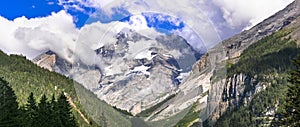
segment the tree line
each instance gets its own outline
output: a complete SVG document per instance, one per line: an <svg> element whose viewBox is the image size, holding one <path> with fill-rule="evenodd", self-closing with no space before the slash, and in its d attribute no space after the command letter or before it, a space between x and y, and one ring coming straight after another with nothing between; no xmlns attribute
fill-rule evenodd
<svg viewBox="0 0 300 127"><path fill-rule="evenodd" d="M50 100L44 94L39 101L36 100L32 91L29 96L25 105L21 106L18 105L17 98L15 94L13 89L9 85L9 83L0 77L0 116L0 127L41 127L39 126L48 127L73 127L77 126L75 119L71 111L71 107L66 97L63 92L56 99L54 94Z"/></svg>
<svg viewBox="0 0 300 127"><path fill-rule="evenodd" d="M209 123L211 122L206 120L207 126L225 127L238 126L283 126L300 127L300 55L296 56L300 51L294 39L293 41L290 36L288 36L291 31L287 30L282 30L278 32L261 39L244 50L239 59L238 63L234 64L229 63L227 66L227 77L229 78L241 73L245 74L252 78L253 83L249 83L245 82L245 90L241 97L243 98L247 97L245 93L255 91L255 85L259 82L263 82L270 83L266 89L254 95L252 95L250 103L245 104L242 98L239 105L240 106L228 108L226 112L214 123ZM267 115L265 112L275 110L275 115ZM230 95L232 93L223 93L226 95ZM229 97L228 99L233 99Z"/></svg>

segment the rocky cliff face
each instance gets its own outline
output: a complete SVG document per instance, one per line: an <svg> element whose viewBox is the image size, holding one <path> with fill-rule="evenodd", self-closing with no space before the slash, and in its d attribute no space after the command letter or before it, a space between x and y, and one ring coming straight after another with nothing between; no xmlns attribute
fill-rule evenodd
<svg viewBox="0 0 300 127"><path fill-rule="evenodd" d="M174 94L186 74L192 69L191 67L201 55L194 50L182 37L175 35L160 35L153 39L144 36L129 30L125 30L115 35L117 41L114 43L104 45L95 50L96 58L102 61L96 61L100 64L93 66L88 66L80 62L71 64L60 58L53 52L49 51L39 56L32 61L39 65L48 69L65 75L74 79L96 94L99 98L105 101L109 104L116 107L127 111L136 114L162 101L170 95Z"/></svg>
<svg viewBox="0 0 300 127"><path fill-rule="evenodd" d="M284 9L250 29L242 32L223 42L211 49L194 65L190 75L180 86L177 95L173 99L168 102L167 108L160 108L155 112L160 111L156 116L156 120L167 118L178 113L184 109L194 104L202 105L205 104L205 106L199 106L199 109L206 109L206 113L199 117L204 120L210 117L215 120L221 116L229 106L237 106L239 101L245 101L245 103L249 102L252 96L265 88L269 84L264 82L255 82L257 77L250 77L244 74L235 74L234 76L227 78L226 73L226 62L236 63L238 60L242 52L249 46L260 39L284 28L294 26L296 29L291 35L295 38L299 38L299 28L295 26L299 26L300 6L300 1L296 0ZM254 92L245 92L245 84L249 84L250 86L254 86Z"/></svg>
<svg viewBox="0 0 300 127"><path fill-rule="evenodd" d="M38 56L34 59L32 61L36 64L43 68L47 69L51 71L53 71L53 67L55 66L56 60L56 55L54 53L50 52L45 52L45 53Z"/></svg>
<svg viewBox="0 0 300 127"><path fill-rule="evenodd" d="M248 31L241 33L241 37L238 35L230 39L223 42L225 48L227 58L228 56L228 61L233 62L237 62L241 53L249 46L258 40L277 31L286 28L291 29L294 31L288 35L292 37L293 41L294 40L299 44L300 12L300 1L296 0L291 4L281 11L272 16ZM233 76L225 79L225 85L223 89L223 93L221 101L220 100L219 105L215 110L211 116L212 120L215 120L221 116L225 112L227 108L234 107L238 106L239 102L243 102L245 104L249 103L254 95L265 89L272 83L260 81L262 80L273 79L275 76L265 75L259 82L256 76L252 77L248 75L242 74L236 74ZM252 37L244 38L246 35L255 35ZM246 39L243 41L239 40L240 37ZM273 114L268 114L275 116L274 111ZM252 88L245 88L250 86Z"/></svg>
<svg viewBox="0 0 300 127"><path fill-rule="evenodd" d="M226 72L226 63L229 61L234 64L238 61L241 54L246 48L260 39L286 27L295 28L294 32L290 34L292 38L299 40L299 31L300 1L296 0L284 9L250 29L243 32L215 46L202 56L200 60L195 63L192 68L189 68L191 64L185 62L190 61L189 58L196 59L201 55L196 53L186 44L185 40L177 36L170 36L168 37L162 36L152 39L140 35L136 33L120 33L116 36L118 40L115 44L100 47L95 51L105 64L101 67L93 67L85 66L79 63L71 65L65 62L57 62L61 60L54 61L55 65L53 66L52 62L46 62L47 64L41 64L45 62L38 60L34 62L40 65L71 77L81 83L87 88L93 91L101 99L112 105L136 114L155 105L164 100L169 96L174 95L176 96L162 104L151 113L145 120L148 121L158 121L170 118L182 112L193 105L197 104L197 110L206 110L200 117L202 121L210 117L215 120L221 116L229 106L237 106L242 101L249 102L252 96L266 87L269 83L260 82L256 82L256 77L251 77L244 74L235 74L231 77L227 77ZM137 51L132 51L131 47L137 46L141 44L147 48ZM254 86L254 92L245 92L247 88L245 84L249 84L250 86ZM189 76L185 78L179 78L187 72L189 72ZM175 47L168 45L171 42L179 44ZM120 65L117 61L124 60L126 64ZM155 48L158 44L161 49ZM120 47L124 50L115 50ZM166 53L171 51L171 55Z"/></svg>

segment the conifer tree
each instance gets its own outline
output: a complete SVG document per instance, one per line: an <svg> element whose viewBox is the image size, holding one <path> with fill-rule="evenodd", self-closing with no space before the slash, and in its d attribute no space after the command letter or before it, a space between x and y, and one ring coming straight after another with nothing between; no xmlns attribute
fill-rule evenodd
<svg viewBox="0 0 300 127"><path fill-rule="evenodd" d="M37 117L37 121L41 126L46 127L51 127L53 126L53 122L56 122L51 120L56 116L52 116L51 106L50 104L47 100L47 99L46 95L43 95L41 99L39 104L38 105Z"/></svg>
<svg viewBox="0 0 300 127"><path fill-rule="evenodd" d="M39 125L37 121L37 108L39 107L37 107L35 99L32 92L31 92L28 98L27 103L25 106L25 110L26 120L25 126L32 127L38 127Z"/></svg>
<svg viewBox="0 0 300 127"><path fill-rule="evenodd" d="M59 114L57 106L57 102L55 98L55 96L53 93L50 103L50 112L51 110L50 115L51 119L52 117L51 122L53 126L59 126L61 125L58 115L59 117Z"/></svg>
<svg viewBox="0 0 300 127"><path fill-rule="evenodd" d="M9 85L9 83L2 78L0 76L0 126L7 126L5 127L14 126L18 126L17 122L16 121L17 118L19 113L18 110L18 104L16 100L17 98L13 90Z"/></svg>
<svg viewBox="0 0 300 127"><path fill-rule="evenodd" d="M60 122L58 123L62 124L59 126L70 127L75 127L76 125L75 119L71 111L71 107L68 101L66 96L65 96L63 92L62 92L59 97L57 101L57 109L58 117Z"/></svg>
<svg viewBox="0 0 300 127"><path fill-rule="evenodd" d="M287 125L288 126L299 127L300 125L300 55L298 55L293 61L295 68L294 70L290 72L290 76L288 80L291 84L288 85L287 97L286 102L284 106L285 110L283 114L283 124Z"/></svg>

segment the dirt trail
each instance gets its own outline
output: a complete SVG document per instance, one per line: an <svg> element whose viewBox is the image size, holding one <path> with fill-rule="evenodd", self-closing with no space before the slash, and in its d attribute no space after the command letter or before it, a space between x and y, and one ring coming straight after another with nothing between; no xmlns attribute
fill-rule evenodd
<svg viewBox="0 0 300 127"><path fill-rule="evenodd" d="M71 97L67 95L68 94L64 92L65 96L67 97L68 101L70 104L75 110L76 111L77 111L85 122L90 125L90 122L89 121L84 115L77 107L74 103Z"/></svg>

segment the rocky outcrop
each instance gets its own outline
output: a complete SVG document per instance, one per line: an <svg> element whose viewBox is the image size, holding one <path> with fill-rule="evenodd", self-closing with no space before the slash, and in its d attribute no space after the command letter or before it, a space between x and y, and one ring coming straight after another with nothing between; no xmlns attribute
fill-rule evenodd
<svg viewBox="0 0 300 127"><path fill-rule="evenodd" d="M237 74L232 77L224 79L224 80L216 82L215 84L222 85L224 85L222 93L221 100L219 100L219 104L216 106L214 111L212 111L212 113L210 117L213 121L220 117L227 109L228 107L232 107L239 106L239 105L241 101L246 101L243 103L248 103L250 100L253 93L251 91L245 93L245 87L248 86L256 86L253 84L254 80L252 78L244 74Z"/></svg>
<svg viewBox="0 0 300 127"><path fill-rule="evenodd" d="M196 103L201 104L205 103L206 106L201 109L206 109L206 113L199 117L203 121L208 118L217 119L225 112L228 107L233 106L238 106L240 101L245 101L245 103L249 102L254 94L265 88L267 84L263 82L254 83L256 77L251 77L244 74L235 74L234 76L227 78L226 71L226 63L229 59L233 63L237 62L241 54L246 48L260 39L269 35L277 31L295 24L299 24L299 20L297 20L300 15L300 1L298 0L290 4L286 8L260 23L249 30L244 31L223 42L211 49L204 55L201 58L194 66L189 76L180 86L178 92L173 101L168 102L168 107L164 109L158 114L156 114L156 120L167 118L178 113L184 109ZM246 86L254 86L254 90L250 92L245 92ZM209 92L208 96L200 96L206 92ZM292 36L300 35L298 33ZM193 91L197 91L195 95ZM188 102L190 103L183 103Z"/></svg>
<svg viewBox="0 0 300 127"><path fill-rule="evenodd" d="M34 61L39 65L71 77L81 83L87 88L95 93L101 99L112 105L136 114L157 104L173 94L177 95L153 111L153 113L144 120L151 121L157 121L167 119L179 114L189 107L195 104L199 105L197 110L205 110L206 112L201 114L200 118L203 121L210 117L215 120L221 116L229 106L238 106L240 101L250 102L252 96L265 88L267 84L262 82L254 83L257 78L242 74L236 74L230 77L226 76L226 63L229 59L233 63L237 62L241 53L249 46L264 37L284 28L299 24L300 8L300 1L296 0L284 9L252 28L230 38L217 45L205 53L190 69L190 64L185 62L190 61L186 58L192 58L196 59L201 55L196 53L191 48L187 54L180 54L185 48L189 48L184 39L177 36L159 37L152 39L140 35L136 33L119 33L116 37L118 41L114 44L100 47L95 51L102 60L105 66L86 66L79 63L70 65L66 62L61 62L58 66L59 60L40 60ZM177 78L181 73L190 71L189 76L180 82ZM140 43L145 49L136 52L131 50L132 46L136 46ZM299 38L299 32L290 33L293 38ZM247 85L256 88L252 91L245 91ZM160 49L151 46L147 47L148 44L159 44ZM172 47L171 42L179 44L175 47ZM125 60L121 65L119 60ZM298 27L295 31L299 31Z"/></svg>
<svg viewBox="0 0 300 127"><path fill-rule="evenodd" d="M47 69L51 71L53 71L53 66L54 68L56 61L56 57L57 59L56 55L51 52L47 52L38 56L35 59L31 60L34 61L32 62L43 68Z"/></svg>
<svg viewBox="0 0 300 127"><path fill-rule="evenodd" d="M279 12L255 26L251 29L243 32L229 39L222 42L224 49L226 53L226 60L237 62L240 55L246 48L252 44L260 39L277 31L286 28L286 27L299 29L300 4L300 0L296 0L281 11ZM218 119L226 110L227 108L232 107L238 106L242 102L246 105L250 101L252 96L265 89L269 84L265 82L255 82L257 77L251 77L247 75L243 74L236 74L231 77L227 78L226 77L222 78L217 82L212 82L210 87L219 86L223 86L218 89L223 90L221 99L219 97L219 102L213 111L212 109L210 119L214 120ZM291 34L293 38L297 40L296 36L300 34L295 29ZM244 90L251 85L252 89ZM212 94L219 91L211 91ZM201 62L198 62L198 66L202 64ZM222 60L218 61L222 63ZM265 77L267 79L271 77Z"/></svg>
<svg viewBox="0 0 300 127"><path fill-rule="evenodd" d="M176 35L160 35L153 39L144 36L132 31L126 29L115 35L117 42L110 44L106 44L95 50L97 65L86 65L82 62L70 63L62 59L53 52L49 51L32 60L39 65L48 69L65 75L72 78L96 94L100 99L105 101L111 105L126 111L130 112L134 115L162 101L169 96L173 94L178 90L178 86L186 73L187 73L192 69L191 67L201 55L194 50L186 41L184 38ZM51 57L55 60L49 59Z"/></svg>

